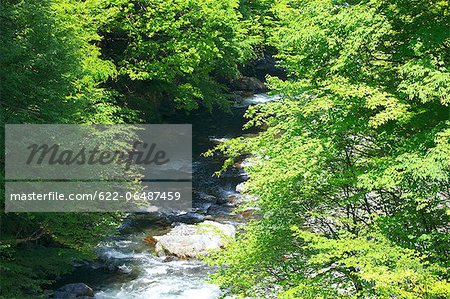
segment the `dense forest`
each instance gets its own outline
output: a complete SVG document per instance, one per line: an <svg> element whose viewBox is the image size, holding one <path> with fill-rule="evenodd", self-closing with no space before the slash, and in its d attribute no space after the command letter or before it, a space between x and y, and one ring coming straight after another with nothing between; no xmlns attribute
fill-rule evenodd
<svg viewBox="0 0 450 299"><path fill-rule="evenodd" d="M0 88L2 124L26 123L99 124L137 123L158 123L166 115L182 110L188 112L203 108L215 113L229 113L230 82L242 75L254 61L272 55L287 76L266 76L266 84L271 92L280 95L279 101L253 106L246 111L247 128L257 127L260 133L225 141L205 155L223 154L227 157L223 171L246 156L249 162L245 168L250 178L245 184L245 192L257 196L257 201L247 203L256 207L260 216L250 221L226 249L205 260L218 269L210 278L229 295L257 298L450 298L450 2L442 0L278 0L1 0ZM2 298L47 298L44 290L55 278L70 271L72 260L94 258L93 249L102 237L115 231L124 217L119 213L4 213L4 175L1 179L0 294Z"/></svg>

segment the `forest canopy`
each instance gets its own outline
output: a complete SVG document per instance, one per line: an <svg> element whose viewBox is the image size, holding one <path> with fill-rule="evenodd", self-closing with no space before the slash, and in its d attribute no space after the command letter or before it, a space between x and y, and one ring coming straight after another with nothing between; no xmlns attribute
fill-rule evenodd
<svg viewBox="0 0 450 299"><path fill-rule="evenodd" d="M163 1L55 0L33 1L3 0L0 5L1 31L1 112L2 124L22 123L101 124L133 123L158 121L161 115L176 108L189 110L201 105L209 107L226 105L226 86L218 82L221 77L232 79L238 75L237 66L253 56L253 45L258 39L252 40L247 33L250 27L239 12L237 1L199 1L183 0ZM62 216L57 213L4 213L4 175L1 179L1 297L6 298L19 298L43 296L42 287L56 277L71 270L72 260L93 258L92 250L101 238L117 229L122 218L121 214L73 213Z"/></svg>
<svg viewBox="0 0 450 299"><path fill-rule="evenodd" d="M270 88L281 95L281 101L249 109L247 127L262 126L268 128L256 137L232 140L216 148L229 156L226 167L242 154L250 155L249 180L246 184L248 193L258 195L262 219L251 223L237 243L211 263L222 265L214 280L243 296L261 296L281 289L280 296L286 298L443 298L450 297L449 271L450 225L449 185L450 163L450 114L449 105L450 77L450 4L444 1L276 1L271 9L274 19L268 42L277 49L279 62L289 74L288 80L269 78Z"/></svg>

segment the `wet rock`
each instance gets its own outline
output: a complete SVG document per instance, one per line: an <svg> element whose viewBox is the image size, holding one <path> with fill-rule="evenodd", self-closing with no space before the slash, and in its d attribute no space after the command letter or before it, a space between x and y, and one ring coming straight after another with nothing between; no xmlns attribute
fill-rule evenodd
<svg viewBox="0 0 450 299"><path fill-rule="evenodd" d="M77 299L89 297L94 297L94 293L92 289L90 287L83 283L72 283L74 284L69 284L65 285L57 290L54 294L53 298L58 299Z"/></svg>
<svg viewBox="0 0 450 299"><path fill-rule="evenodd" d="M218 205L223 205L227 203L228 203L227 197L222 197L218 198L218 199L216 203ZM211 205L210 210L211 208L211 207L214 205Z"/></svg>
<svg viewBox="0 0 450 299"><path fill-rule="evenodd" d="M90 268L93 269L100 269L105 267L105 265L99 262L91 262L90 264Z"/></svg>
<svg viewBox="0 0 450 299"><path fill-rule="evenodd" d="M251 92L263 92L267 90L267 89L263 82L262 82L258 79L254 77L247 77L243 76L239 78L234 80L231 84L232 88L235 90Z"/></svg>
<svg viewBox="0 0 450 299"><path fill-rule="evenodd" d="M210 202L194 202L193 204L194 208L197 213L205 214L207 213L209 208L211 207L212 203Z"/></svg>
<svg viewBox="0 0 450 299"><path fill-rule="evenodd" d="M213 204L209 210L209 214L213 216L217 216L221 215L222 216L233 216L235 215L233 211L234 209L234 207L226 205L219 205Z"/></svg>
<svg viewBox="0 0 450 299"><path fill-rule="evenodd" d="M214 190L209 190L209 193L203 192L194 193L193 202L193 210L197 212L202 213L204 212L205 208L209 208L209 204L212 204L217 203L218 198L218 194L215 194Z"/></svg>
<svg viewBox="0 0 450 299"><path fill-rule="evenodd" d="M171 218L171 222L178 222L188 224L192 224L199 223L204 221L204 216L200 214L191 212L187 212L189 213L175 214L177 215L171 215L170 220Z"/></svg>
<svg viewBox="0 0 450 299"><path fill-rule="evenodd" d="M196 225L190 225L182 224L175 227L167 234L162 236L153 236L158 242L154 248L159 256L176 256L180 258L193 258L206 255L212 250L216 250L222 248L235 237L235 230L234 226L227 224L223 224L212 221L207 221Z"/></svg>
<svg viewBox="0 0 450 299"><path fill-rule="evenodd" d="M210 202L214 203L217 199L216 196L202 192L200 192L199 191L198 196L201 200L206 202Z"/></svg>
<svg viewBox="0 0 450 299"><path fill-rule="evenodd" d="M236 91L232 93L236 96L236 100L237 99L247 98L250 97L254 95L254 92L252 91Z"/></svg>
<svg viewBox="0 0 450 299"><path fill-rule="evenodd" d="M253 61L248 62L242 70L242 73L247 76L252 76L256 77L261 80L265 80L265 77L268 75L274 76L284 80L287 76L285 70L277 65L276 61L273 56L273 53L264 53L263 56Z"/></svg>
<svg viewBox="0 0 450 299"><path fill-rule="evenodd" d="M71 264L73 267L77 268L89 266L90 263L88 261L84 261L76 260L74 261L72 261Z"/></svg>
<svg viewBox="0 0 450 299"><path fill-rule="evenodd" d="M126 232L127 231L133 231L137 227L146 227L155 225L162 226L170 225L171 221L170 216L172 214L164 212L151 212L149 213L134 213L129 215L126 219L125 223L122 225L121 230Z"/></svg>
<svg viewBox="0 0 450 299"><path fill-rule="evenodd" d="M227 201L231 204L235 206L240 204L244 202L242 198L243 197L238 194L232 194L227 197Z"/></svg>
<svg viewBox="0 0 450 299"><path fill-rule="evenodd" d="M161 261L165 263L168 262L177 261L178 259L177 257L173 256L167 256Z"/></svg>
<svg viewBox="0 0 450 299"><path fill-rule="evenodd" d="M243 181L244 179L244 181L249 179L250 178L247 172L243 171L241 171L239 172L239 176Z"/></svg>
<svg viewBox="0 0 450 299"><path fill-rule="evenodd" d="M241 183L237 185L235 190L237 191L235 192L241 193L245 191L245 183Z"/></svg>
<svg viewBox="0 0 450 299"><path fill-rule="evenodd" d="M130 267L126 265L121 265L117 267L117 270L121 273L128 274L132 273L133 269Z"/></svg>

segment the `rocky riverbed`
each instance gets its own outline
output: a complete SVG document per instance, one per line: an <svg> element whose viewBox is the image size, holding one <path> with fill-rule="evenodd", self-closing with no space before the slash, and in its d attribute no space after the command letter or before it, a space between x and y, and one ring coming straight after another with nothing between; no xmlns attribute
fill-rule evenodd
<svg viewBox="0 0 450 299"><path fill-rule="evenodd" d="M180 116L167 122L174 123L193 123L193 208L189 211L166 213L145 213L129 215L122 226L120 234L108 237L98 246L97 253L98 259L93 262L77 262L75 271L57 281L53 288L56 292L54 298L118 298L122 299L149 298L190 298L194 299L211 298L219 298L221 293L218 287L207 282L207 278L212 270L198 259L213 250L218 250L224 247L234 238L237 228L258 212L253 209L237 213L236 207L254 198L242 195L242 184L248 178L241 165L229 170L220 177L213 176L214 172L219 170L224 158L217 154L212 157L205 157L201 154L219 142L244 134L241 130L244 121L243 114L249 105L264 103L277 98L263 94L257 94L237 101L230 114L211 115L205 112L198 111L188 116Z"/></svg>

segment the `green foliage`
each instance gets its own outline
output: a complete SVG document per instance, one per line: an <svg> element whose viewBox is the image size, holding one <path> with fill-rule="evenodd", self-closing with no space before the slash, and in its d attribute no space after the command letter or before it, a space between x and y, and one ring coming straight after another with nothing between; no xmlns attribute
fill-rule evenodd
<svg viewBox="0 0 450 299"><path fill-rule="evenodd" d="M51 0L37 1L3 0L0 5L0 17L2 21L0 91L3 123L119 123L140 121L139 117L156 118L167 105L190 110L202 104L208 107L225 104L223 82L235 78L239 66L265 48L276 48L280 64L290 74L287 81L269 77L271 88L283 97L277 102L247 110L248 126L265 127L258 136L232 140L217 147L227 155L226 167L243 154L250 155L248 192L260 196L257 203L264 218L249 222L244 232L225 252L210 259L210 263L222 265L213 278L229 291L243 296L299 298L449 298L450 212L449 194L450 168L450 12L448 1L367 0L363 1L238 0L156 0ZM92 248L101 236L118 226L118 214L99 214L1 213L1 296L5 298L42 297L42 285L68 271L73 260L92 257Z"/></svg>
<svg viewBox="0 0 450 299"><path fill-rule="evenodd" d="M145 0L135 1L119 0L110 2L110 6L118 10L115 18L106 25L103 30L108 32L106 41L108 50L106 53L115 61L122 81L135 85L136 81L143 82L148 86L159 89L169 98L173 98L176 106L190 110L196 108L200 102L208 106L225 104L222 84L217 83L216 78L234 78L237 74L237 64L252 56L252 38L247 37L248 30L237 10L238 2L234 0L219 1L213 0L196 1L192 0L149 1Z"/></svg>
<svg viewBox="0 0 450 299"><path fill-rule="evenodd" d="M102 83L116 75L115 67L111 62L100 59L100 50L96 45L100 38L96 31L108 18L109 11L97 11L98 1L62 1L1 1L0 12L2 21L1 48L1 89L2 123L119 123L136 119L135 113L127 108L118 106L111 92L99 87ZM71 269L71 263L74 259L91 258L91 250L102 236L118 226L118 214L103 214L15 213L4 214L3 164L2 166L0 198L1 207L0 256L2 261L0 280L0 298L35 298L42 295L42 285Z"/></svg>
<svg viewBox="0 0 450 299"><path fill-rule="evenodd" d="M2 123L21 123L25 122L44 123L109 123L120 122L124 119L134 118L132 112L115 104L109 92L99 87L99 84L116 75L115 67L111 62L100 59L100 50L95 44L100 38L97 33L97 28L107 20L108 12L97 15L95 9L100 1L60 1L3 1L1 12L2 24L1 63L3 71L1 75L2 113Z"/></svg>
<svg viewBox="0 0 450 299"><path fill-rule="evenodd" d="M269 78L272 89L282 95L282 99L274 103L248 109L249 125L268 128L255 137L233 140L217 147L229 157L225 167L242 154L251 155L252 164L247 169L251 178L246 184L248 192L259 196L258 203L264 219L249 224L242 237L221 256L210 262L224 266L213 278L233 293L263 297L275 296L277 292L288 298L334 298L338 297L397 298L445 298L449 296L448 272L444 270L450 266L449 238L450 116L448 97L450 85L450 17L448 1L286 1L278 1L273 7L276 26L271 32L270 43L278 49L280 62L291 76L287 81ZM295 234L289 229L293 226L298 227Z"/></svg>
<svg viewBox="0 0 450 299"><path fill-rule="evenodd" d="M41 1L5 0L0 3L0 15L2 26L0 49L2 70L0 74L1 116L2 123L63 123L112 124L155 120L168 109L161 102L188 110L196 108L199 103L211 108L214 104L225 106L224 84L220 84L238 75L237 66L253 56L253 45L261 40L257 25L242 17L238 1L194 0L150 1L110 0L47 0ZM0 188L1 217L0 256L2 260L1 271L1 296L5 298L42 297L42 285L70 270L70 263L75 259L92 257L92 249L100 239L118 226L120 215L112 213L77 214L39 213L4 213L4 188ZM0 177L3 187L4 173ZM4 138L3 129L0 135Z"/></svg>
<svg viewBox="0 0 450 299"><path fill-rule="evenodd" d="M303 267L306 277L308 271L317 273L316 277L312 275L305 279L300 278L299 285L289 289L281 296L287 298L307 298L313 295L317 298L336 297L419 298L444 298L450 296L450 283L439 279L439 274L447 274L445 269L424 262L425 257L420 256L412 250L404 249L391 243L379 234L369 232L360 237L345 233L338 239L331 239L309 232L304 231L294 227L295 236L304 250L301 255L291 257L292 260L300 260L304 262Z"/></svg>
<svg viewBox="0 0 450 299"><path fill-rule="evenodd" d="M45 247L25 248L19 251L6 245L2 245L2 262L0 266L0 270L2 274L1 281L2 292L0 298L46 298L42 292L41 285L48 284L52 282L48 277L56 277L70 271L72 267L71 263L75 258L79 259L86 258L77 251L58 248Z"/></svg>

